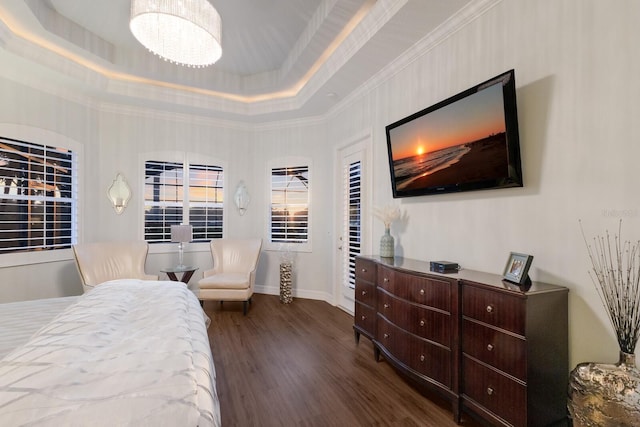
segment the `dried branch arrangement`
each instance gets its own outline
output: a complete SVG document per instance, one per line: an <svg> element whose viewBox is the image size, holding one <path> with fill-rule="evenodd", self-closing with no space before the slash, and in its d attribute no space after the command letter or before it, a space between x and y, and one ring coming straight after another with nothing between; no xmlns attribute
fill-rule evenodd
<svg viewBox="0 0 640 427"><path fill-rule="evenodd" d="M390 205L387 205L381 208L377 207L374 208L374 216L379 219L384 223L385 228L390 228L391 223L399 218L401 213L399 207Z"/></svg>
<svg viewBox="0 0 640 427"><path fill-rule="evenodd" d="M593 268L589 273L596 287L614 328L621 351L630 354L634 354L640 331L640 240L634 242L622 240L621 233L622 220L620 220L618 234L611 238L607 230L606 236L597 236L593 238L593 244L589 243L580 224L582 233Z"/></svg>

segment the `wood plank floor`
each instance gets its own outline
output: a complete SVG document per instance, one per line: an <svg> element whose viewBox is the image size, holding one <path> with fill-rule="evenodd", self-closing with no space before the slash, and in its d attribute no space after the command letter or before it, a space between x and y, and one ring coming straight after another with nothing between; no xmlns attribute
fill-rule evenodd
<svg viewBox="0 0 640 427"><path fill-rule="evenodd" d="M242 316L242 303L206 301L203 306L213 322L209 328L209 336L217 374L217 389L220 401L223 427L243 426L425 426L444 427L457 425L453 420L450 404L434 395L426 398L403 381L385 361L375 362L371 342L363 337L356 346L352 328L352 316L322 301L295 299L290 305L280 304L278 296L255 294L247 316ZM476 427L480 425L465 414L461 426Z"/></svg>

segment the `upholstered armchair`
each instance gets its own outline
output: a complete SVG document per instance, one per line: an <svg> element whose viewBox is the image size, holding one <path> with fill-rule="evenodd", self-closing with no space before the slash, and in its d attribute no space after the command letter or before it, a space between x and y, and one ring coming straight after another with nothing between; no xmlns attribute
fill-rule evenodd
<svg viewBox="0 0 640 427"><path fill-rule="evenodd" d="M77 267L85 293L101 283L112 280L123 279L158 280L158 275L149 275L145 273L145 264L148 251L148 243L144 241L124 241L120 242L109 242L85 243L73 245L73 251Z"/></svg>
<svg viewBox="0 0 640 427"><path fill-rule="evenodd" d="M199 300L234 301L243 301L243 314L247 315L247 305L251 303L251 299L254 289L256 271L262 244L262 239L212 239L210 244L214 268L203 272L203 278L198 282L199 288Z"/></svg>

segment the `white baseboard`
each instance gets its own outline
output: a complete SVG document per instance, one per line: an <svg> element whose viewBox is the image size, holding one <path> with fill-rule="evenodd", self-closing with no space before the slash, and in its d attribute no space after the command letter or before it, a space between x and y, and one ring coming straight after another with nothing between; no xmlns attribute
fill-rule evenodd
<svg viewBox="0 0 640 427"><path fill-rule="evenodd" d="M333 305L333 296L330 294L325 292L302 290L293 289L292 292L294 298L300 298L318 300L324 301L332 305ZM280 295L280 290L279 286L273 286L255 285L254 289L256 293L271 295Z"/></svg>

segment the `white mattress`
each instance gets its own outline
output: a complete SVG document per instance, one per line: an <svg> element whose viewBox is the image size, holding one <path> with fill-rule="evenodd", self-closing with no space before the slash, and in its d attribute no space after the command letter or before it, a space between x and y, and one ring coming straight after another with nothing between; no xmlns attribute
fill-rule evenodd
<svg viewBox="0 0 640 427"><path fill-rule="evenodd" d="M220 426L219 406L215 386L215 372L205 325L205 316L194 294L176 282L121 280L102 284L69 304L61 313L18 348L5 356L0 362L0 425L64 426Z"/></svg>
<svg viewBox="0 0 640 427"><path fill-rule="evenodd" d="M75 301L79 297L64 297L0 304L0 359L11 351L27 342L34 334Z"/></svg>

